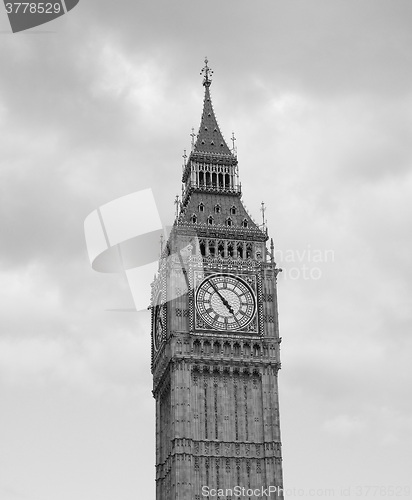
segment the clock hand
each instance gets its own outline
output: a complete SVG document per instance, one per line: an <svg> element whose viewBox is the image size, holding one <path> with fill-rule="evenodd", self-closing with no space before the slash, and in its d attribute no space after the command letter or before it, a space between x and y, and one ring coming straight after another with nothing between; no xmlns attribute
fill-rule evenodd
<svg viewBox="0 0 412 500"><path fill-rule="evenodd" d="M223 303L227 308L231 314L232 314L235 321L238 325L239 327L241 326L238 320L235 315L235 313L233 309L226 299L223 297L216 287L212 284L213 287L221 299Z"/></svg>
<svg viewBox="0 0 412 500"><path fill-rule="evenodd" d="M234 314L233 308L231 307L229 303L222 295L219 291L215 284L211 281L209 279L209 282L212 286L215 291L218 295L227 309L228 309L231 314Z"/></svg>

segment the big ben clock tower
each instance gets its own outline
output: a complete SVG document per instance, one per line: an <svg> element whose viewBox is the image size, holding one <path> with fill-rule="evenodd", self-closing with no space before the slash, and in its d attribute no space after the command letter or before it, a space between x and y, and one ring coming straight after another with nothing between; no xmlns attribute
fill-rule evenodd
<svg viewBox="0 0 412 500"><path fill-rule="evenodd" d="M254 500L270 494L269 498L283 499L283 493L278 391L278 371L280 367L278 316L276 281L279 270L274 261L273 243L267 248L267 231L252 220L242 204L236 153L226 145L216 120L210 96L211 72L206 58L202 72L205 91L203 110L198 134L193 136L192 149L183 170L183 195L170 236L163 250L158 273L152 285L152 357L153 393L156 403L156 500L200 500L204 498L228 499L238 497Z"/></svg>

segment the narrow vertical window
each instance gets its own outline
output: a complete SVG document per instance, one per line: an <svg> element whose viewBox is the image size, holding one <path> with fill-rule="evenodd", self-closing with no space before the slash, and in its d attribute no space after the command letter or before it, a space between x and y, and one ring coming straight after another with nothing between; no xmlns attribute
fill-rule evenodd
<svg viewBox="0 0 412 500"><path fill-rule="evenodd" d="M215 256L216 250L215 242L214 240L210 240L209 243L209 253L211 256Z"/></svg>
<svg viewBox="0 0 412 500"><path fill-rule="evenodd" d="M218 256L223 258L224 256L224 246L222 242L219 242L218 249Z"/></svg>
<svg viewBox="0 0 412 500"><path fill-rule="evenodd" d="M223 188L224 185L223 180L223 175L224 174L220 173L218 175L218 183L220 188Z"/></svg>
<svg viewBox="0 0 412 500"><path fill-rule="evenodd" d="M252 258L252 246L251 244L247 244L246 249L246 259Z"/></svg>
<svg viewBox="0 0 412 500"><path fill-rule="evenodd" d="M231 185L230 178L229 174L225 174L225 187L226 189L230 189L232 187Z"/></svg>

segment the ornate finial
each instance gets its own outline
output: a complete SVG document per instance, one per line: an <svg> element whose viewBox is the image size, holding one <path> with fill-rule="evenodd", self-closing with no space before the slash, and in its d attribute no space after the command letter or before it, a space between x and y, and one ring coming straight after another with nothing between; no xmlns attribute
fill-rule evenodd
<svg viewBox="0 0 412 500"><path fill-rule="evenodd" d="M204 74L203 84L204 86L209 87L211 84L211 77L213 74L213 70L211 70L208 66L208 60L206 56L205 59L205 65L202 69L200 73L200 75Z"/></svg>
<svg viewBox="0 0 412 500"><path fill-rule="evenodd" d="M261 205L261 209L260 209L262 213L262 228L265 229L266 222L265 218L265 214L266 208L264 202L262 202Z"/></svg>
<svg viewBox="0 0 412 500"><path fill-rule="evenodd" d="M273 239L272 237L270 242L271 256L271 262L274 263L274 246Z"/></svg>
<svg viewBox="0 0 412 500"><path fill-rule="evenodd" d="M232 152L235 156L236 155L236 151L235 144L236 139L233 131L232 133L232 138L231 136L232 146Z"/></svg>
<svg viewBox="0 0 412 500"><path fill-rule="evenodd" d="M164 238L163 234L161 234L160 239L160 257L162 256L164 243Z"/></svg>
<svg viewBox="0 0 412 500"><path fill-rule="evenodd" d="M193 150L195 143L195 139L196 135L194 131L194 129L192 126L192 133L190 134L191 138L191 144L192 150Z"/></svg>
<svg viewBox="0 0 412 500"><path fill-rule="evenodd" d="M182 155L184 163L184 168L186 165L186 157L187 159L186 149L184 149L184 154Z"/></svg>
<svg viewBox="0 0 412 500"><path fill-rule="evenodd" d="M179 212L179 207L180 203L179 199L179 195L176 195L176 197L174 203L176 206L176 218L178 218Z"/></svg>

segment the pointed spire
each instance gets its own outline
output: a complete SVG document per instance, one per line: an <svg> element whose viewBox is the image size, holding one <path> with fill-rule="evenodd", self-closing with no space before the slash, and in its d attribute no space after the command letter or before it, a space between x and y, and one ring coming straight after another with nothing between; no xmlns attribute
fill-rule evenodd
<svg viewBox="0 0 412 500"><path fill-rule="evenodd" d="M208 65L208 59L205 57L205 65L200 74L204 74L203 83L205 88L205 92L203 110L199 131L196 142L194 146L194 151L209 153L218 153L232 156L232 152L227 145L219 128L214 112L210 95L210 86L212 82L211 77L213 72Z"/></svg>
<svg viewBox="0 0 412 500"><path fill-rule="evenodd" d="M213 73L209 66L206 58L204 67L201 72L203 76L203 85L205 89L203 109L199 131L197 135L192 128L192 143L191 150L182 174L182 181L185 186L182 202L184 206L188 201L193 190L222 192L241 196L241 187L239 183L236 154L229 148L219 128L213 108L210 95L211 77ZM216 165L211 173L210 167L211 164Z"/></svg>

